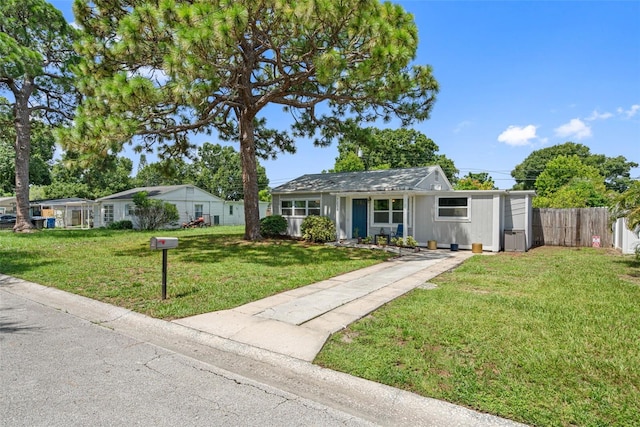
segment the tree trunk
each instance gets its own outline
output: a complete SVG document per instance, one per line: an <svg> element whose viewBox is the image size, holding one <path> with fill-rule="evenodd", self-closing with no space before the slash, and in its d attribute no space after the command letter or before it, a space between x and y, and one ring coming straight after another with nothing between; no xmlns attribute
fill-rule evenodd
<svg viewBox="0 0 640 427"><path fill-rule="evenodd" d="M254 131L253 116L244 112L239 116L240 136L240 155L242 170L242 176L244 196L245 233L244 239L253 241L262 239L260 232L260 220L258 190L256 154Z"/></svg>
<svg viewBox="0 0 640 427"><path fill-rule="evenodd" d="M30 220L29 203L29 173L31 138L30 113L28 105L28 100L32 91L32 82L26 78L19 94L14 92L15 100L14 117L16 134L15 149L16 153L15 162L15 186L17 207L16 208L16 223L14 227L14 232L29 232L33 227Z"/></svg>

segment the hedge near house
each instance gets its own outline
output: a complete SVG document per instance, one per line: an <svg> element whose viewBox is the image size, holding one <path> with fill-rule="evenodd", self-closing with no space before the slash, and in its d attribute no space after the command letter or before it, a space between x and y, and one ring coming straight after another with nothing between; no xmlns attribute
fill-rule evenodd
<svg viewBox="0 0 640 427"><path fill-rule="evenodd" d="M317 216L313 215L305 218L301 225L302 238L307 241L317 243L323 243L337 240L336 239L336 232L335 225L331 220L331 219L325 216Z"/></svg>
<svg viewBox="0 0 640 427"><path fill-rule="evenodd" d="M276 237L285 234L288 225L286 220L283 216L279 215L272 215L262 218L260 221L260 231L263 236L268 237Z"/></svg>

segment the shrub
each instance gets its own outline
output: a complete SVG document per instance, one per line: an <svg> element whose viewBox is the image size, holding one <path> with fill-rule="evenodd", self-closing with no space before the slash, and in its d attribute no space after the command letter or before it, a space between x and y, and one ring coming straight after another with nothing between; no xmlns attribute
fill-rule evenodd
<svg viewBox="0 0 640 427"><path fill-rule="evenodd" d="M120 221L113 222L109 224L108 224L107 228L113 230L118 230L133 229L133 225L132 221L128 220L122 220Z"/></svg>
<svg viewBox="0 0 640 427"><path fill-rule="evenodd" d="M404 245L404 241L402 237L395 237L390 239L392 240L390 241L391 245L399 246L403 246Z"/></svg>
<svg viewBox="0 0 640 427"><path fill-rule="evenodd" d="M302 238L307 241L311 242L322 243L336 240L336 232L334 223L328 217L312 215L305 218L301 225Z"/></svg>
<svg viewBox="0 0 640 427"><path fill-rule="evenodd" d="M273 215L262 218L260 221L260 232L263 236L268 237L276 237L284 234L287 230L288 224L286 220L283 216L279 215Z"/></svg>
<svg viewBox="0 0 640 427"><path fill-rule="evenodd" d="M172 204L155 199L150 199L146 192L140 192L135 194L133 198L135 206L134 211L138 227L142 230L155 230L165 225L171 224L179 219L179 214L176 207Z"/></svg>
<svg viewBox="0 0 640 427"><path fill-rule="evenodd" d="M406 239L406 245L409 247L416 247L418 246L418 242L416 240L413 236L408 236Z"/></svg>

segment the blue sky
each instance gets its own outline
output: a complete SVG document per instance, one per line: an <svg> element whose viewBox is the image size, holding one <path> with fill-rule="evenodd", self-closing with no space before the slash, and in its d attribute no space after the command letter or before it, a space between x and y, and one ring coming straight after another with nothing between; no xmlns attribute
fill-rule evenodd
<svg viewBox="0 0 640 427"><path fill-rule="evenodd" d="M509 172L534 150L570 141L585 144L594 153L615 157L621 155L640 164L640 1L431 1L396 1L414 15L419 31L420 42L415 63L431 64L441 89L430 119L413 126L437 143L441 153L453 159L462 176L469 172L489 172L501 189L514 185ZM314 148L309 141L299 140L297 154L282 154L276 161L263 161L272 188L306 173L317 173L333 167L337 153L336 144L326 148ZM71 0L56 0L51 2L72 21ZM279 109L269 109L268 122L278 126L284 116ZM219 142L211 137L197 137L198 141ZM632 170L632 177L640 178L640 167ZM377 127L393 127L398 125L391 122ZM138 155L130 155L136 163Z"/></svg>

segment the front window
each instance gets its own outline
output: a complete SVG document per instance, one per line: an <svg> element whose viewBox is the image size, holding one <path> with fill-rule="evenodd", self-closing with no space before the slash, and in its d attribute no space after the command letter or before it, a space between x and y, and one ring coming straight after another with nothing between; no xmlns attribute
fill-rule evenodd
<svg viewBox="0 0 640 427"><path fill-rule="evenodd" d="M199 218L203 216L203 205L201 204L195 204L194 206L194 210L195 218Z"/></svg>
<svg viewBox="0 0 640 427"><path fill-rule="evenodd" d="M293 211L292 209L293 205L293 201L288 200L290 201L282 201L281 204L281 215L286 216L292 216Z"/></svg>
<svg viewBox="0 0 640 427"><path fill-rule="evenodd" d="M403 222L403 206L404 202L403 199L375 199L373 202L373 215L374 223L379 224L398 224Z"/></svg>
<svg viewBox="0 0 640 427"><path fill-rule="evenodd" d="M299 216L320 215L321 212L320 201L319 199L312 199L308 200L285 200L281 201L281 215L286 216Z"/></svg>
<svg viewBox="0 0 640 427"><path fill-rule="evenodd" d="M111 223L114 222L114 206L112 205L104 205L103 218L103 222L106 226L107 225Z"/></svg>
<svg viewBox="0 0 640 427"><path fill-rule="evenodd" d="M133 204L127 204L126 203L125 208L126 215L130 216L134 216L135 214L135 205Z"/></svg>
<svg viewBox="0 0 640 427"><path fill-rule="evenodd" d="M465 197L440 197L438 199L437 218L443 220L466 220L470 218L469 205L469 198Z"/></svg>
<svg viewBox="0 0 640 427"><path fill-rule="evenodd" d="M307 215L320 215L320 200L308 200L307 203Z"/></svg>
<svg viewBox="0 0 640 427"><path fill-rule="evenodd" d="M229 205L229 215L231 215L232 217L233 213L233 205Z"/></svg>

